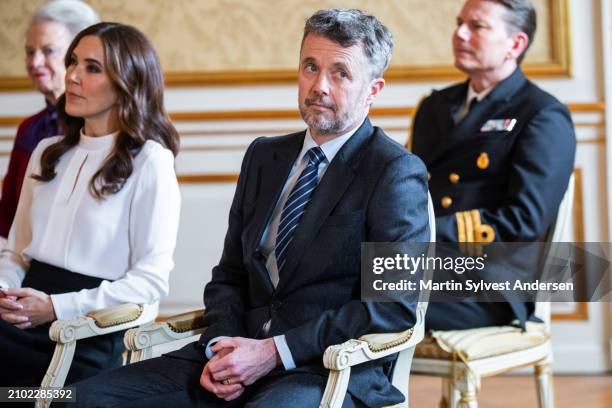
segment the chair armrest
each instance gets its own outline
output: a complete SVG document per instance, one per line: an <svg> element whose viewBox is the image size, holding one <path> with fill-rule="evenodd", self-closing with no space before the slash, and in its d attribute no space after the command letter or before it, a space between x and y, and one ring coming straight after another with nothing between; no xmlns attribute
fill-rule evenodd
<svg viewBox="0 0 612 408"><path fill-rule="evenodd" d="M340 370L369 361L376 360L389 355L397 353L418 343L421 339L414 335L414 329L411 328L405 331L397 333L373 334L364 335L357 340L353 339L341 344L328 347L324 353L323 362L325 367L331 370Z"/></svg>
<svg viewBox="0 0 612 408"><path fill-rule="evenodd" d="M78 340L120 331L153 321L157 315L158 309L158 301L151 304L140 304L127 303L99 310L68 320L58 320L53 322L49 330L49 338L56 343L54 353L40 387L59 387L63 386L72 362L76 346ZM47 407L51 402L52 398L40 399L36 402L36 407Z"/></svg>
<svg viewBox="0 0 612 408"><path fill-rule="evenodd" d="M165 323L173 332L178 333L184 333L201 329L205 328L203 319L204 315L204 309L201 309L193 311L173 316L167 319Z"/></svg>
<svg viewBox="0 0 612 408"><path fill-rule="evenodd" d="M81 316L68 320L56 320L51 326L49 333L50 339L57 343L64 344L72 342L77 340L115 332L127 329L152 321L157 314L157 303L149 305L143 305L127 303L88 313L86 316Z"/></svg>
<svg viewBox="0 0 612 408"><path fill-rule="evenodd" d="M205 329L203 318L204 313L204 309L193 311L173 316L161 323L153 323L129 330L125 334L124 339L124 343L127 349L132 353L130 363L140 361L151 357L152 347L170 342L187 338L203 333Z"/></svg>
<svg viewBox="0 0 612 408"><path fill-rule="evenodd" d="M422 324L418 324L414 327L399 333L373 334L364 335L358 339L351 339L344 343L327 347L323 357L324 366L330 371L324 394L320 404L321 408L338 408L342 406L350 375L351 367L362 363L379 359L392 354L398 353L407 349L414 348L424 335ZM411 361L412 354L409 358Z"/></svg>

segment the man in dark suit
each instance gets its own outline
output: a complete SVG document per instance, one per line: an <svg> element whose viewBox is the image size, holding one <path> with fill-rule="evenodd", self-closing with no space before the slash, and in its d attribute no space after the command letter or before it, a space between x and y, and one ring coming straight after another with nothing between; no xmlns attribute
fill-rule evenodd
<svg viewBox="0 0 612 408"><path fill-rule="evenodd" d="M555 98L526 79L520 68L520 63L535 34L536 20L535 10L529 0L467 0L459 14L453 40L455 66L469 76L468 81L434 92L421 103L413 123L411 150L423 159L428 169L429 185L435 208L437 241L484 244L495 241L512 242L527 242L542 239L553 222L573 169L576 142L570 115L566 107ZM425 325L432 329L457 329L506 324L517 318L523 324L533 311L533 304L512 301L508 303L430 303Z"/></svg>
<svg viewBox="0 0 612 408"><path fill-rule="evenodd" d="M415 325L415 306L414 302L376 303L360 299L360 243L367 241L390 242L429 242L426 170L421 161L372 125L367 117L370 106L385 84L382 77L391 57L392 43L391 33L374 17L357 10L321 10L306 21L299 66L299 108L308 130L276 138L259 138L250 145L245 155L231 210L223 254L204 293L206 330L199 341L167 356L131 365L76 385L80 406L107 405L111 406L304 407L318 407L328 375L321 362L325 348L368 333L399 332ZM393 359L353 369L345 403L346 407L390 405L404 400L400 392L391 385L387 377Z"/></svg>

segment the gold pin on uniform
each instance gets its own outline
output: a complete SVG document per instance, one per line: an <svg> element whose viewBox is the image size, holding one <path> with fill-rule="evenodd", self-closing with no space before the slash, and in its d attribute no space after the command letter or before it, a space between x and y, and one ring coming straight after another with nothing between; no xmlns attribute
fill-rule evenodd
<svg viewBox="0 0 612 408"><path fill-rule="evenodd" d="M479 169L483 169L483 170L488 168L490 162L488 154L486 152L482 152L478 157L476 163L476 164Z"/></svg>

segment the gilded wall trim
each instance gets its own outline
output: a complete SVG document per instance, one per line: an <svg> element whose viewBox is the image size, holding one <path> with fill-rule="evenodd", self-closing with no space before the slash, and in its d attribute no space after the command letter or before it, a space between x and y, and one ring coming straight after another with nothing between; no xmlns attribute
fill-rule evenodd
<svg viewBox="0 0 612 408"><path fill-rule="evenodd" d="M233 110L231 111L208 111L174 112L170 113L171 119L176 122L215 121L265 120L300 119L299 111L295 110ZM409 117L413 115L415 110L415 106L406 106L404 107L395 107L373 108L370 112L370 117L390 117L405 116ZM605 113L605 102L589 102L587 103L570 103L566 104L571 113ZM0 116L0 126L17 126L26 118L19 116ZM589 123L588 126L593 126L598 124Z"/></svg>
<svg viewBox="0 0 612 408"><path fill-rule="evenodd" d="M178 174L177 178L180 184L199 184L222 183L232 183L238 181L238 174Z"/></svg>
<svg viewBox="0 0 612 408"><path fill-rule="evenodd" d="M552 313L551 316L552 320L559 321L588 321L589 319L588 307L588 303L584 302L576 302L574 311L567 313Z"/></svg>
<svg viewBox="0 0 612 408"><path fill-rule="evenodd" d="M98 10L103 20L118 21L134 25L144 31L156 47L165 71L166 84L170 86L238 86L248 84L273 84L295 82L300 42L304 19L320 8L339 7L354 7L364 9L379 17L393 32L395 44L393 61L385 77L390 81L424 81L457 79L463 76L452 64L451 38L456 16L463 1L453 0L438 0L434 2L419 0L312 0L305 2L297 0L196 0L185 2L169 2L165 0L85 0ZM570 28L568 0L533 0L538 16L538 32L523 66L529 77L570 77L572 73ZM23 37L30 15L43 0L3 0L0 4L0 37L6 40L0 51L0 90L22 90L31 89L30 81L24 76L23 59Z"/></svg>

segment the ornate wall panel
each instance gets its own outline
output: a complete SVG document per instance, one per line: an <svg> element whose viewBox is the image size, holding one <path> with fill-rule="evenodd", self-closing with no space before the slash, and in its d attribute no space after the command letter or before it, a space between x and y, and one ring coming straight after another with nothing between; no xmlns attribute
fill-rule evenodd
<svg viewBox="0 0 612 408"><path fill-rule="evenodd" d="M393 80L424 80L456 78L460 75L452 66L451 37L456 16L462 5L462 0L382 0L374 2L365 0L198 0L181 1L160 0L86 0L99 11L103 19L128 23L140 27L151 39L159 52L169 85L203 85L286 82L295 80L302 28L305 18L317 9L333 7L354 7L368 10L380 18L394 33L395 47L392 64L386 78ZM567 76L571 73L569 28L567 0L534 0L538 14L538 31L526 61L526 72L533 76ZM23 76L23 35L32 11L45 1L39 0L0 0L0 89L17 89L27 87L29 83Z"/></svg>

